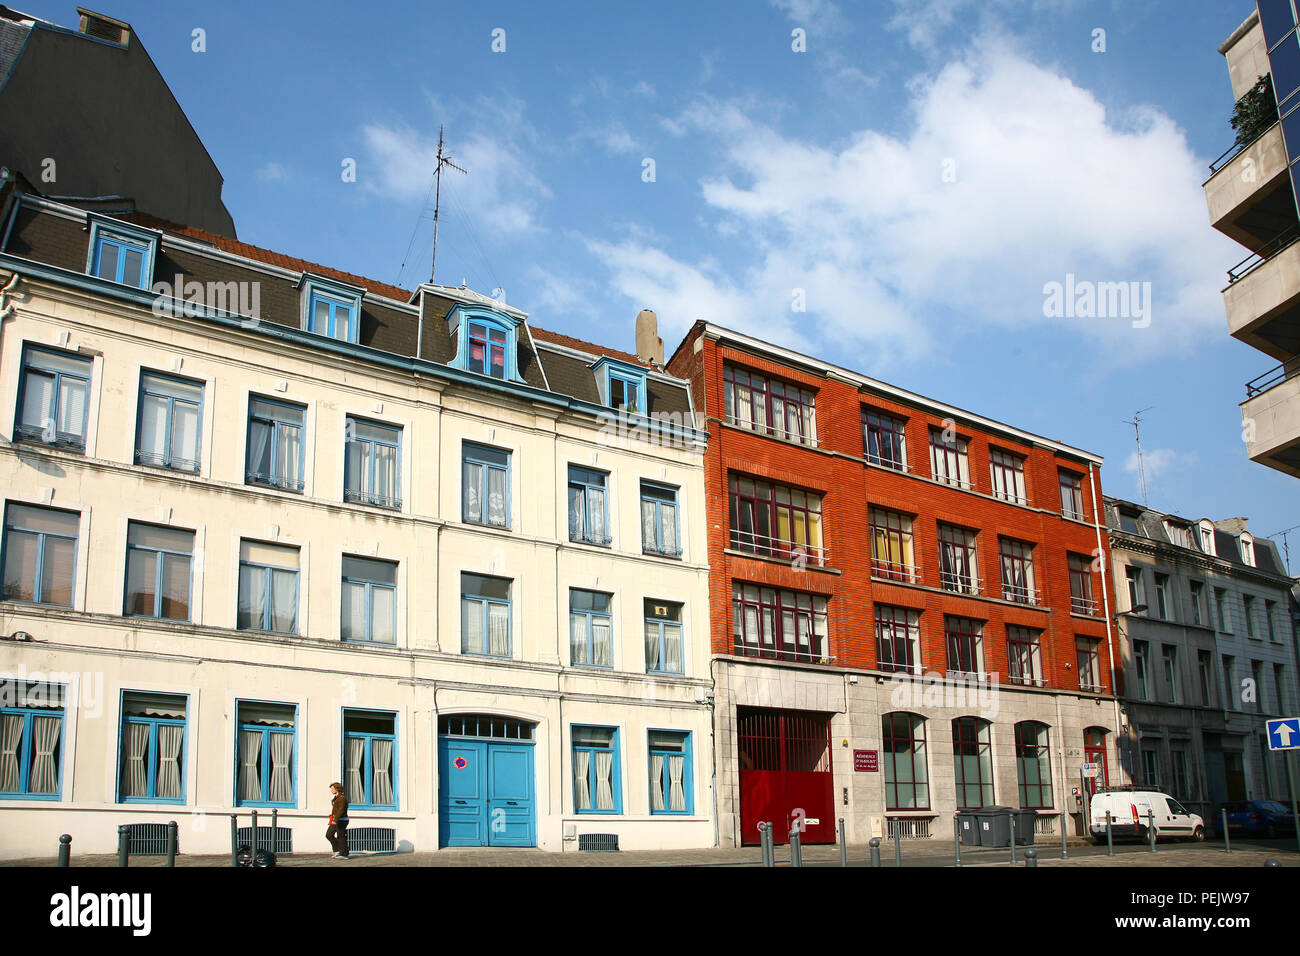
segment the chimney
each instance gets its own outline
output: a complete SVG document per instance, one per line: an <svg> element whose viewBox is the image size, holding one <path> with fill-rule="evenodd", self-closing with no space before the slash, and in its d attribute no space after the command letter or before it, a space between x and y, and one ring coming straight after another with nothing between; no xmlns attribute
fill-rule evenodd
<svg viewBox="0 0 1300 956"><path fill-rule="evenodd" d="M644 309L637 315L635 329L636 355L639 360L653 363L661 368L664 361L664 343L658 334L656 313L651 310Z"/></svg>
<svg viewBox="0 0 1300 956"><path fill-rule="evenodd" d="M1242 517L1237 517L1213 522L1216 528L1227 533L1235 535L1248 531L1248 518Z"/></svg>

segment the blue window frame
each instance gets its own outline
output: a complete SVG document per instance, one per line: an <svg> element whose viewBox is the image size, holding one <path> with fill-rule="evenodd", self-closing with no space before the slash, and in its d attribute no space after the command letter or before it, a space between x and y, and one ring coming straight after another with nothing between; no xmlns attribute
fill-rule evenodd
<svg viewBox="0 0 1300 956"><path fill-rule="evenodd" d="M16 440L41 443L72 451L84 451L92 362L89 358L27 345L24 349L18 397L18 419L14 428Z"/></svg>
<svg viewBox="0 0 1300 956"><path fill-rule="evenodd" d="M662 814L688 815L693 812L693 769L691 733L650 729L648 735L650 798L650 812L655 815Z"/></svg>
<svg viewBox="0 0 1300 956"><path fill-rule="evenodd" d="M250 397L247 459L246 468L246 483L262 485L300 493L304 487L304 459L303 426L305 411L303 407L258 397Z"/></svg>
<svg viewBox="0 0 1300 956"><path fill-rule="evenodd" d="M187 696L127 691L122 694L122 720L119 745L118 803L185 803Z"/></svg>
<svg viewBox="0 0 1300 956"><path fill-rule="evenodd" d="M683 604L646 598L644 602L644 616L646 663L647 671L652 673L683 674L684 667L682 617Z"/></svg>
<svg viewBox="0 0 1300 956"><path fill-rule="evenodd" d="M507 658L511 657L511 580L469 573L461 573L462 612L462 653Z"/></svg>
<svg viewBox="0 0 1300 956"><path fill-rule="evenodd" d="M468 343L467 366L468 370L502 379L507 377L507 355L509 335L505 329L495 323L479 319L468 319Z"/></svg>
<svg viewBox="0 0 1300 956"><path fill-rule="evenodd" d="M464 441L462 454L463 468L463 501L462 518L464 522L508 529L510 525L510 452Z"/></svg>
<svg viewBox="0 0 1300 956"><path fill-rule="evenodd" d="M92 214L88 219L90 226L90 237L88 251L87 272L91 275L139 289L151 289L158 241L158 233L112 220L102 220Z"/></svg>
<svg viewBox="0 0 1300 956"><path fill-rule="evenodd" d="M244 539L240 544L239 589L237 616L237 629L297 634L299 586L299 549Z"/></svg>
<svg viewBox="0 0 1300 956"><path fill-rule="evenodd" d="M343 736L344 744L341 780L351 808L398 810L397 781L396 713L346 709L343 713Z"/></svg>
<svg viewBox="0 0 1300 956"><path fill-rule="evenodd" d="M647 384L645 371L637 366L607 358L601 358L593 367L607 405L617 410L645 415L647 411Z"/></svg>
<svg viewBox="0 0 1300 956"><path fill-rule="evenodd" d="M297 705L240 700L236 702L237 719L236 764L236 806L296 807L297 739Z"/></svg>
<svg viewBox="0 0 1300 956"><path fill-rule="evenodd" d="M364 293L363 289L323 277L307 274L302 278L303 328L312 333L352 343L359 342L359 329L361 322L361 304Z"/></svg>
<svg viewBox="0 0 1300 956"><path fill-rule="evenodd" d="M570 633L571 665L612 668L612 617L610 613L612 594L576 589L570 589Z"/></svg>
<svg viewBox="0 0 1300 956"><path fill-rule="evenodd" d="M61 777L64 735L65 689L62 685L0 680L0 796L6 799L61 800Z"/></svg>
<svg viewBox="0 0 1300 956"><path fill-rule="evenodd" d="M204 384L144 371L141 376L135 462L140 464L197 473L200 465L200 441Z"/></svg>
<svg viewBox="0 0 1300 956"><path fill-rule="evenodd" d="M678 558L682 553L679 535L678 489L643 480L641 484L641 514L643 553Z"/></svg>
<svg viewBox="0 0 1300 956"><path fill-rule="evenodd" d="M485 309L456 305L447 315L448 328L458 344L452 366L503 380L521 382L517 366L517 329L521 319L494 309Z"/></svg>
<svg viewBox="0 0 1300 956"><path fill-rule="evenodd" d="M573 465L568 466L568 520L570 541L608 547L612 539L608 531L607 473Z"/></svg>
<svg viewBox="0 0 1300 956"><path fill-rule="evenodd" d="M395 644L396 602L396 564L386 561L355 557L344 555L342 567L342 619L341 632L343 640L390 644Z"/></svg>
<svg viewBox="0 0 1300 956"><path fill-rule="evenodd" d="M3 600L8 601L66 607L73 605L79 521L79 513L19 504L10 502L6 505L3 548Z"/></svg>
<svg viewBox="0 0 1300 956"><path fill-rule="evenodd" d="M618 727L575 726L571 727L574 777L574 812L585 814L622 814L621 774Z"/></svg>
<svg viewBox="0 0 1300 956"><path fill-rule="evenodd" d="M125 615L188 621L190 617L192 586L192 560L194 535L192 531L132 522L128 526L124 611Z"/></svg>
<svg viewBox="0 0 1300 956"><path fill-rule="evenodd" d="M383 425L349 417L346 424L345 477L344 501L371 505L396 510L401 508L400 485L400 451L402 430L397 427Z"/></svg>

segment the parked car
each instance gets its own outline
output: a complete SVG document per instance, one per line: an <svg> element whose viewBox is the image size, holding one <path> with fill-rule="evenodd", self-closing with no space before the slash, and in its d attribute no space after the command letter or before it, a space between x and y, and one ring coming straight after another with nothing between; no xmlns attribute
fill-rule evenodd
<svg viewBox="0 0 1300 956"><path fill-rule="evenodd" d="M1186 810L1177 800L1157 790L1145 789L1139 790L1118 789L1100 791L1092 796L1090 806L1090 832L1095 843L1101 844L1106 841L1106 812L1110 812L1112 840L1147 839L1149 822L1153 822L1157 839L1174 838L1204 840L1206 836L1205 824L1201 817Z"/></svg>
<svg viewBox="0 0 1300 956"><path fill-rule="evenodd" d="M1277 801L1265 800L1239 801L1220 804L1215 807L1210 823L1211 830L1217 838L1222 836L1223 810L1227 810L1228 829L1230 834L1236 834L1273 837L1295 833L1296 820L1289 808Z"/></svg>

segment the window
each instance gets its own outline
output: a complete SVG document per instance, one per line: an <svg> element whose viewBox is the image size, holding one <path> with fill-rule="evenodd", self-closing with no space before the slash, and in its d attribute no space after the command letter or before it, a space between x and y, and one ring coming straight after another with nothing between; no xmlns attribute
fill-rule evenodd
<svg viewBox="0 0 1300 956"><path fill-rule="evenodd" d="M33 506L8 503L5 514L3 570L4 600L64 607L72 607L78 531L80 514Z"/></svg>
<svg viewBox="0 0 1300 956"><path fill-rule="evenodd" d="M933 428L929 432L931 459L932 477L937 481L967 489L972 488L969 473L968 444L967 440L956 436L946 437L947 431Z"/></svg>
<svg viewBox="0 0 1300 956"><path fill-rule="evenodd" d="M1213 684L1212 671L1213 667L1211 651L1200 650L1197 655L1198 665L1198 673L1202 704L1208 707L1213 705Z"/></svg>
<svg viewBox="0 0 1300 956"><path fill-rule="evenodd" d="M392 562L344 555L342 561L341 636L344 641L361 641L373 643L394 644L396 639L396 583L397 565Z"/></svg>
<svg viewBox="0 0 1300 956"><path fill-rule="evenodd" d="M343 709L343 775L341 780L351 808L398 810L396 778L396 713Z"/></svg>
<svg viewBox="0 0 1300 956"><path fill-rule="evenodd" d="M1098 605L1093 596L1092 559L1078 554L1068 554L1068 563L1072 613L1094 616L1098 613Z"/></svg>
<svg viewBox="0 0 1300 956"><path fill-rule="evenodd" d="M1024 469L1025 461L1023 457L991 447L990 454L990 470L993 494L1001 499L1022 504L1027 504Z"/></svg>
<svg viewBox="0 0 1300 956"><path fill-rule="evenodd" d="M344 501L397 510L401 509L400 468L401 429L349 417L346 423Z"/></svg>
<svg viewBox="0 0 1300 956"><path fill-rule="evenodd" d="M680 674L684 672L682 617L683 604L646 598L644 602L644 616L647 671L654 673L667 673Z"/></svg>
<svg viewBox="0 0 1300 956"><path fill-rule="evenodd" d="M462 653L507 658L511 656L511 618L510 580L462 572L461 577L462 607Z"/></svg>
<svg viewBox="0 0 1300 956"><path fill-rule="evenodd" d="M822 544L821 495L732 474L729 479L731 546L736 549L771 557L806 557L817 564L824 564L826 556Z"/></svg>
<svg viewBox="0 0 1300 956"><path fill-rule="evenodd" d="M734 652L741 655L824 663L828 660L827 645L828 622L826 598L817 595L733 582L733 622Z"/></svg>
<svg viewBox="0 0 1300 956"><path fill-rule="evenodd" d="M464 522L509 529L509 474L510 452L466 442L463 446L463 501L462 518Z"/></svg>
<svg viewBox="0 0 1300 956"><path fill-rule="evenodd" d="M1155 581L1156 611L1158 618L1162 620L1170 620L1168 593L1169 576L1165 574L1156 573L1154 577Z"/></svg>
<svg viewBox="0 0 1300 956"><path fill-rule="evenodd" d="M58 800L61 796L65 687L61 685L5 680L0 682L0 795L6 798Z"/></svg>
<svg viewBox="0 0 1300 956"><path fill-rule="evenodd" d="M361 295L344 287L325 287L318 278L306 279L307 320L306 329L312 333L352 343L358 342L359 336Z"/></svg>
<svg viewBox="0 0 1300 956"><path fill-rule="evenodd" d="M1107 745L1106 738L1109 733L1105 728L1095 727L1089 727L1084 730L1084 752L1085 762L1099 764L1101 773L1099 777L1090 780L1091 792L1109 786L1108 773Z"/></svg>
<svg viewBox="0 0 1300 956"><path fill-rule="evenodd" d="M1273 666L1274 676L1274 682L1278 713L1284 714L1289 713L1289 702L1285 672L1285 665L1276 662Z"/></svg>
<svg viewBox="0 0 1300 956"><path fill-rule="evenodd" d="M1165 529L1171 543L1177 546L1190 549L1192 546L1190 532L1187 526L1177 523L1169 521L1164 522Z"/></svg>
<svg viewBox="0 0 1300 956"><path fill-rule="evenodd" d="M1154 748L1142 748L1144 781L1148 786L1159 787L1160 778L1159 774L1158 755Z"/></svg>
<svg viewBox="0 0 1300 956"><path fill-rule="evenodd" d="M92 368L91 359L29 346L24 349L18 399L19 419L15 427L15 439L22 441L41 443L72 451L84 451L85 446L89 385Z"/></svg>
<svg viewBox="0 0 1300 956"><path fill-rule="evenodd" d="M1279 641L1275 625L1274 616L1277 602L1265 600L1265 619L1267 632L1269 641L1275 643Z"/></svg>
<svg viewBox="0 0 1300 956"><path fill-rule="evenodd" d="M1011 683L1038 686L1043 686L1041 658L1041 631L1008 624L1007 630L1008 665L1008 678Z"/></svg>
<svg viewBox="0 0 1300 956"><path fill-rule="evenodd" d="M1128 588L1129 604L1129 610L1135 611L1140 607L1146 606L1145 590L1143 580L1142 569L1130 565L1126 569L1126 576Z"/></svg>
<svg viewBox="0 0 1300 956"><path fill-rule="evenodd" d="M615 365L612 360L605 359L595 365L598 375L603 364L606 376L605 391L608 405L616 410L633 413L646 414L647 406L647 394L646 377L644 371L629 365Z"/></svg>
<svg viewBox="0 0 1300 956"><path fill-rule="evenodd" d="M809 391L727 365L724 369L724 394L726 419L729 424L797 443L816 446L817 438L814 394Z"/></svg>
<svg viewBox="0 0 1300 956"><path fill-rule="evenodd" d="M691 814L693 807L693 796L691 748L691 734L682 732L650 730L648 734L650 797L650 810L652 814Z"/></svg>
<svg viewBox="0 0 1300 956"><path fill-rule="evenodd" d="M190 619L191 595L191 575L194 533L190 531L131 522L128 528L126 575L125 615L186 621Z"/></svg>
<svg viewBox="0 0 1300 956"><path fill-rule="evenodd" d="M1003 599L1019 603L1036 605L1041 602L1035 585L1033 561L1033 544L1000 536L999 547Z"/></svg>
<svg viewBox="0 0 1300 956"><path fill-rule="evenodd" d="M963 717L953 720L952 726L956 791L956 804L959 809L976 809L993 804L993 785L991 759L990 726L988 721L972 717Z"/></svg>
<svg viewBox="0 0 1300 956"><path fill-rule="evenodd" d="M913 519L909 516L875 507L869 509L869 522L872 545L872 576L913 583L919 582L919 568L916 562L913 537Z"/></svg>
<svg viewBox="0 0 1300 956"><path fill-rule="evenodd" d="M1170 749L1173 793L1185 799L1190 798L1188 768L1186 751L1184 747L1171 745Z"/></svg>
<svg viewBox="0 0 1300 956"><path fill-rule="evenodd" d="M1217 556L1215 537L1215 530L1213 524L1207 520L1203 520L1199 525L1199 530L1201 549L1205 554L1212 556Z"/></svg>
<svg viewBox="0 0 1300 956"><path fill-rule="evenodd" d="M679 540L677 489L642 480L640 497L643 553L671 557L680 557L682 553Z"/></svg>
<svg viewBox="0 0 1300 956"><path fill-rule="evenodd" d="M1148 643L1144 641L1133 641L1133 651L1135 678L1135 692L1138 699L1145 700L1150 699L1148 679Z"/></svg>
<svg viewBox="0 0 1300 956"><path fill-rule="evenodd" d="M106 222L90 215L88 219L91 231L88 253L87 272L91 275L138 289L151 289L158 234L114 221Z"/></svg>
<svg viewBox="0 0 1300 956"><path fill-rule="evenodd" d="M246 475L247 483L267 486L300 493L304 487L304 450L302 437L305 409L301 406L291 405L263 398L250 397L249 414L249 430Z"/></svg>
<svg viewBox="0 0 1300 956"><path fill-rule="evenodd" d="M573 726L572 731L574 781L574 804L576 813L621 814L621 795L618 738L617 728Z"/></svg>
<svg viewBox="0 0 1300 956"><path fill-rule="evenodd" d="M598 592L570 589L570 640L571 664L577 666L612 667L611 644L612 619L610 613L612 595Z"/></svg>
<svg viewBox="0 0 1300 956"><path fill-rule="evenodd" d="M1252 538L1248 533L1243 533L1240 537L1240 544L1243 562L1248 566L1255 567L1256 563L1255 551Z"/></svg>
<svg viewBox="0 0 1300 956"><path fill-rule="evenodd" d="M882 413L863 408L862 417L865 453L867 462L900 471L907 471L905 425L904 421Z"/></svg>
<svg viewBox="0 0 1300 956"><path fill-rule="evenodd" d="M607 473L571 465L568 468L568 516L570 541L605 546L610 545L611 537L608 533Z"/></svg>
<svg viewBox="0 0 1300 956"><path fill-rule="evenodd" d="M237 629L297 634L299 580L299 548L282 546L252 540L241 540Z"/></svg>
<svg viewBox="0 0 1300 956"><path fill-rule="evenodd" d="M1226 589L1216 588L1214 590L1215 601L1216 621L1218 630L1225 633L1229 632L1226 607L1227 603L1227 594Z"/></svg>
<svg viewBox="0 0 1300 956"><path fill-rule="evenodd" d="M1255 625L1255 598L1248 595L1243 595L1243 602L1246 633L1249 638L1256 639L1258 638Z"/></svg>
<svg viewBox="0 0 1300 956"><path fill-rule="evenodd" d="M1229 655L1223 655L1222 660L1223 675L1225 688L1225 710L1239 710L1239 691L1234 682L1234 658Z"/></svg>
<svg viewBox="0 0 1300 956"><path fill-rule="evenodd" d="M938 527L940 577L942 589L965 594L979 594L982 589L982 582L977 575L976 550L976 532L939 522Z"/></svg>
<svg viewBox="0 0 1300 956"><path fill-rule="evenodd" d="M1061 506L1063 516L1081 521L1085 518L1083 506L1082 483L1082 476L1065 470L1058 470Z"/></svg>
<svg viewBox="0 0 1300 956"><path fill-rule="evenodd" d="M1162 665L1165 688L1165 698L1167 703L1178 703L1180 698L1177 663L1177 647L1172 645L1162 645Z"/></svg>
<svg viewBox="0 0 1300 956"><path fill-rule="evenodd" d="M1136 535L1147 536L1141 521L1141 513L1120 509L1119 512L1120 526L1122 531Z"/></svg>
<svg viewBox="0 0 1300 956"><path fill-rule="evenodd" d="M945 616L945 632L947 648L949 677L970 678L979 679L983 674L982 625L980 621L956 616Z"/></svg>
<svg viewBox="0 0 1300 956"><path fill-rule="evenodd" d="M240 700L236 702L237 717L236 778L236 806L296 806L296 727L297 709L294 705L267 703Z"/></svg>
<svg viewBox="0 0 1300 956"><path fill-rule="evenodd" d="M919 631L919 611L879 604L875 607L875 623L878 651L878 669L885 671L920 674Z"/></svg>
<svg viewBox="0 0 1300 956"><path fill-rule="evenodd" d="M118 802L185 803L184 773L187 706L187 696L140 692L124 692L122 699L122 721L119 751L119 779Z"/></svg>
<svg viewBox="0 0 1300 956"><path fill-rule="evenodd" d="M146 372L141 375L135 462L139 464L197 473L199 469L201 414L204 386L200 383L186 381Z"/></svg>
<svg viewBox="0 0 1300 956"><path fill-rule="evenodd" d="M482 320L468 319L468 351L467 370L502 379L507 378L507 350L509 335L505 329L496 324Z"/></svg>
<svg viewBox="0 0 1300 956"><path fill-rule="evenodd" d="M882 746L887 810L922 810L930 808L924 718L914 714L897 712L882 716Z"/></svg>
<svg viewBox="0 0 1300 956"><path fill-rule="evenodd" d="M1191 599L1193 623L1199 626L1204 626L1205 622L1204 597L1204 583L1199 581L1192 581L1189 586Z"/></svg>
<svg viewBox="0 0 1300 956"><path fill-rule="evenodd" d="M452 363L454 367L506 381L522 382L517 370L517 326L522 319L499 311L470 311L460 304L453 307L448 316L449 329L457 344L456 356Z"/></svg>
<svg viewBox="0 0 1300 956"><path fill-rule="evenodd" d="M1091 638L1076 636L1076 664L1080 690L1092 692L1101 692L1099 661L1099 640Z"/></svg>
<svg viewBox="0 0 1300 956"><path fill-rule="evenodd" d="M1019 803L1022 809L1047 809L1053 807L1053 795L1050 762L1049 729L1045 724L1033 721L1023 721L1015 724L1017 774Z"/></svg>

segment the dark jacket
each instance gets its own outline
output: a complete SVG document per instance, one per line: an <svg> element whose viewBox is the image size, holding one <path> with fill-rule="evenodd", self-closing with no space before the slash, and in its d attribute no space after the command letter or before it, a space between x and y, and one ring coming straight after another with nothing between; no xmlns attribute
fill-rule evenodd
<svg viewBox="0 0 1300 956"><path fill-rule="evenodd" d="M335 795L332 801L331 808L330 823L340 823L348 820L348 814L349 804L344 794L340 793Z"/></svg>

